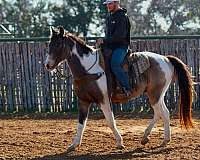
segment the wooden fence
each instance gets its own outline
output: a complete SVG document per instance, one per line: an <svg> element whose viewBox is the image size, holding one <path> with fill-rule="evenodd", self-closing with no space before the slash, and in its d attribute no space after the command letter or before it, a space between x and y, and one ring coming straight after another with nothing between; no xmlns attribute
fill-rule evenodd
<svg viewBox="0 0 200 160"><path fill-rule="evenodd" d="M71 79L63 80L45 70L43 65L46 55L47 51L47 43L43 42L42 43L36 42L32 43L28 42L14 42L10 43L0 43L0 112L14 112L12 111L20 112L49 112L72 111L72 92ZM68 72L65 66L66 73Z"/></svg>
<svg viewBox="0 0 200 160"><path fill-rule="evenodd" d="M43 65L48 49L47 42L32 42L17 41L13 42L0 42L0 112L77 112L76 98L73 94L72 82L72 78L65 79L61 79L54 74L56 73L50 73L45 70ZM149 38L144 39L133 39L131 45L132 51L150 51L161 54L166 55L170 54L178 57L186 63L190 69L197 82L199 81L200 77L199 73L200 61L200 38L195 37L183 38L178 37L173 39L169 38L155 38L157 37ZM149 111L148 97L142 96L126 104L120 105L114 105L113 110L116 112L134 112ZM171 112L177 112L178 88L176 84L172 84L165 97L167 105ZM193 106L194 110L200 109L200 103L199 99L200 89L198 84L194 86L197 93ZM65 63L62 67L62 73L69 75L70 73ZM98 112L99 108L94 105L91 110L94 112Z"/></svg>

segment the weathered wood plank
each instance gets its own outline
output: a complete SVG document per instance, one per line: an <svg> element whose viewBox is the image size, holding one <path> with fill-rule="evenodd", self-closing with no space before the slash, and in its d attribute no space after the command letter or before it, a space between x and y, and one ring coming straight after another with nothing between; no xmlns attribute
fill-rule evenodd
<svg viewBox="0 0 200 160"><path fill-rule="evenodd" d="M5 102L4 89L5 82L4 73L4 66L3 62L4 64L3 57L3 53L4 55L3 50L3 43L0 43L0 111L3 112L5 111L5 105L4 107Z"/></svg>
<svg viewBox="0 0 200 160"><path fill-rule="evenodd" d="M3 109L4 107L4 112L7 112L8 110L8 95L7 91L8 85L9 80L7 76L8 71L7 67L8 67L6 55L6 50L7 50L6 46L7 46L5 42L2 48L2 53L3 63L4 75L3 73L4 79L4 89L3 93L4 97L4 105Z"/></svg>
<svg viewBox="0 0 200 160"><path fill-rule="evenodd" d="M15 42L10 43L0 43L0 112L25 111L38 112L73 112L77 111L73 97L72 78L63 80L58 78L54 73L50 73L45 70L43 64L45 59L45 55L48 51L47 44L46 42L36 42L32 43L22 42L19 43ZM132 51L150 51L164 55L168 55L170 54L179 57L182 61L188 65L196 81L200 81L200 40L196 39L186 40L188 39L176 40L167 39L169 40L161 39L157 40L135 40L131 44ZM143 112L149 112L149 106L148 99L142 95L126 105L118 105L112 109L116 112L139 112L143 110ZM171 112L177 112L178 88L177 84L170 85L170 87L166 95L167 106ZM200 93L200 86L196 84L195 89L197 93L197 97L193 106L195 109L199 109L200 103L199 97ZM65 63L63 66L62 73L66 75L70 74L69 69ZM99 112L99 108L95 105L91 108L93 112Z"/></svg>

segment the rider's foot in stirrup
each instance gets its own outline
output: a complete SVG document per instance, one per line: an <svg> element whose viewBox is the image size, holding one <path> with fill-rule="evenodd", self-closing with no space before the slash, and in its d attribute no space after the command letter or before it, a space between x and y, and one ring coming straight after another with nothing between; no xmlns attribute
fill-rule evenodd
<svg viewBox="0 0 200 160"><path fill-rule="evenodd" d="M126 96L127 97L131 96L131 91L127 89L124 87L122 87L122 89L124 93Z"/></svg>

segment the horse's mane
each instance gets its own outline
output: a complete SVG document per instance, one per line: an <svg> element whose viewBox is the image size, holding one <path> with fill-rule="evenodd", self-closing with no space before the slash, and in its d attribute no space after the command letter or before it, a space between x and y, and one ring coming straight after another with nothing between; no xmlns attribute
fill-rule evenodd
<svg viewBox="0 0 200 160"><path fill-rule="evenodd" d="M95 49L91 46L87 45L85 41L77 36L74 35L74 34L67 32L65 32L65 36L68 37L77 43L82 47L85 49L89 52L93 52L94 50Z"/></svg>

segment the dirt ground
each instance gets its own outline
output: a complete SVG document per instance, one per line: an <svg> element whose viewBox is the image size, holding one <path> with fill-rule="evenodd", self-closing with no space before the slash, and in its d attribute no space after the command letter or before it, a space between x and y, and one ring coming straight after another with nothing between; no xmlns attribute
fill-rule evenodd
<svg viewBox="0 0 200 160"><path fill-rule="evenodd" d="M167 159L195 159L200 160L200 119L196 118L194 120L196 127L188 132L179 128L179 121L176 119L171 120L171 125L172 139L170 144L165 147L159 147L163 139L163 131L162 122L160 121L155 128L154 128L150 137L150 141L147 145L143 146L140 143L142 135L150 119L120 117L116 118L117 126L119 129L124 141L125 149L121 150L116 149L114 137L109 128L107 127L104 119L93 119L89 118L85 132L83 137L82 144L77 150L69 153L66 152L68 146L72 141L76 128L77 121L75 118L65 119L60 118L58 119L32 119L28 118L22 119L22 118L0 119L0 159L37 159L41 160L52 159L60 159L58 160L67 159L89 159L93 160L100 159L142 159L146 160L153 159L160 159L158 160Z"/></svg>

